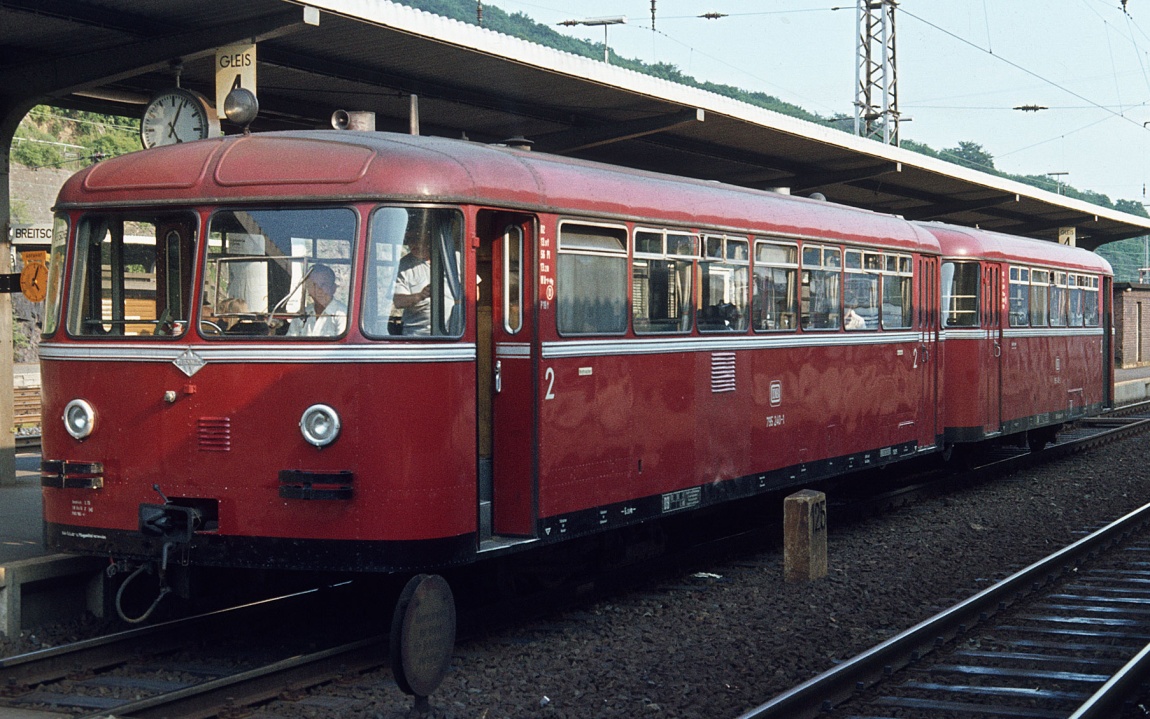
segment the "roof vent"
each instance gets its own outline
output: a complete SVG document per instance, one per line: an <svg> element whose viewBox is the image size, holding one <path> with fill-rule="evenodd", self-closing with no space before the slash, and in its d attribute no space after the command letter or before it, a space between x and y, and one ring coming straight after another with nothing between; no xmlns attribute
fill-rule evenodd
<svg viewBox="0 0 1150 719"><path fill-rule="evenodd" d="M500 144L515 149L526 151L531 151L534 143L535 142L520 135L505 140Z"/></svg>

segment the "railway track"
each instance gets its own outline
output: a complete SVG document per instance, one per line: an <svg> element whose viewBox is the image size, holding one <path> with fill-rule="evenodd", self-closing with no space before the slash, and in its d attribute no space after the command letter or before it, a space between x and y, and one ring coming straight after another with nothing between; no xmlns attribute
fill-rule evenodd
<svg viewBox="0 0 1150 719"><path fill-rule="evenodd" d="M270 626L272 635L286 634L282 617L312 616L330 606L345 603L346 585L283 596L230 609L149 626L0 660L0 716L8 709L64 711L73 716L95 717L208 717L238 706L249 706L278 696L288 688L298 691L344 676L388 665L387 636L380 634L346 641L310 651L300 651L300 643L258 642L258 649L244 642L254 628ZM316 625L303 632L303 647L313 643L326 630Z"/></svg>
<svg viewBox="0 0 1150 719"><path fill-rule="evenodd" d="M1117 717L1150 671L1150 540L1146 528L1150 520L1149 504L966 600L742 715L739 719L800 719L804 717L867 719L953 716L1100 719ZM1080 424L1045 451L998 458L975 470L975 474L1000 473L1150 430L1150 406L1145 403Z"/></svg>

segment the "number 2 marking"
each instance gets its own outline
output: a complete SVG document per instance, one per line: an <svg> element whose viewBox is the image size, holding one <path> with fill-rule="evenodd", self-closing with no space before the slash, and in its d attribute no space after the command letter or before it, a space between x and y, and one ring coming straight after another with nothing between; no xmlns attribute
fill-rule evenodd
<svg viewBox="0 0 1150 719"><path fill-rule="evenodd" d="M547 383L547 389L545 395L545 400L550 400L555 398L553 391L555 376L553 368L548 367L545 371L545 376Z"/></svg>

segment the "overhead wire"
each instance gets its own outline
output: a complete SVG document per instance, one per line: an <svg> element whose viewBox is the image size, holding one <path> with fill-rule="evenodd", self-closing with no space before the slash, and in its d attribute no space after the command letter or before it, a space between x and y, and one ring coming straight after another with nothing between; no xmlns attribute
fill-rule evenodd
<svg viewBox="0 0 1150 719"><path fill-rule="evenodd" d="M989 55L1032 77L1059 89L1066 93L1087 103L1091 106L1100 109L1139 127L1144 127L1136 121L1075 91L999 54L995 54L973 42L953 32L900 7L901 14L912 18L962 43Z"/></svg>

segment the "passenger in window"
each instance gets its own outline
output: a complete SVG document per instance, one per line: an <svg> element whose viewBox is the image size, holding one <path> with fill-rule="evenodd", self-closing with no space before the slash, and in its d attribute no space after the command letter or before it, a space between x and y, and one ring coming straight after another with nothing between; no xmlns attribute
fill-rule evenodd
<svg viewBox="0 0 1150 719"><path fill-rule="evenodd" d="M247 303L243 298L233 297L229 297L220 301L216 313L218 318L217 322L225 332L232 330L241 319L243 314L248 313L249 309Z"/></svg>
<svg viewBox="0 0 1150 719"><path fill-rule="evenodd" d="M420 232L409 235L409 252L400 259L393 298L393 305L402 311L402 335L429 335L431 331L431 283L430 243L427 234Z"/></svg>
<svg viewBox="0 0 1150 719"><path fill-rule="evenodd" d="M334 271L326 265L316 264L310 271L305 282L305 289L312 302L312 311L306 312L304 316L293 319L288 330L288 336L333 337L341 335L346 328L348 310L346 304L335 298L337 284Z"/></svg>
<svg viewBox="0 0 1150 719"><path fill-rule="evenodd" d="M861 330L866 328L866 323L864 318L852 307L848 307L844 316L844 325L846 330Z"/></svg>
<svg viewBox="0 0 1150 719"><path fill-rule="evenodd" d="M701 329L708 330L736 330L745 329L745 325L741 323L741 313L735 304L727 302L706 306L703 310L700 321Z"/></svg>

